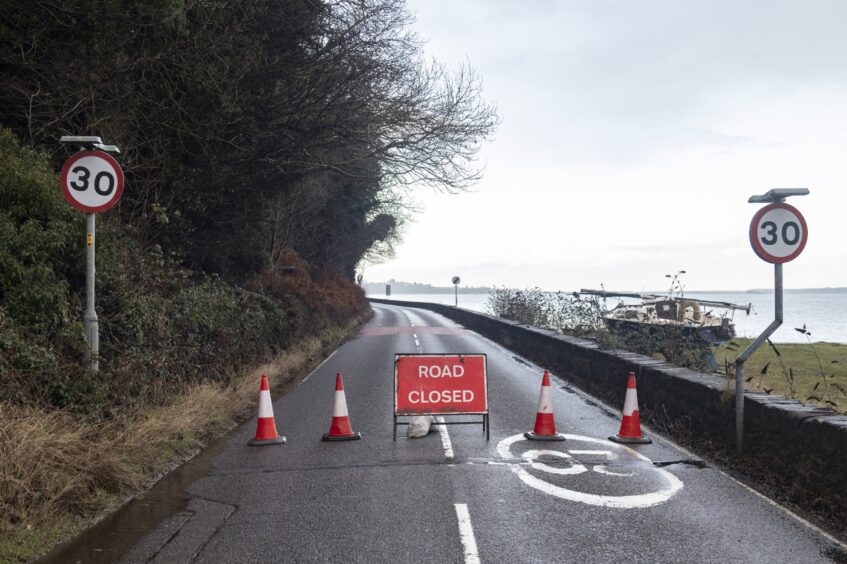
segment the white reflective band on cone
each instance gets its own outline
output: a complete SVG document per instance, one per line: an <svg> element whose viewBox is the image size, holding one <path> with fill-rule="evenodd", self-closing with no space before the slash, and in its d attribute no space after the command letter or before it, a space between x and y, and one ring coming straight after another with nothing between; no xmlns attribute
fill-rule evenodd
<svg viewBox="0 0 847 564"><path fill-rule="evenodd" d="M338 390L335 392L335 396L333 412L333 417L347 417L348 413L346 403L346 399L344 390Z"/></svg>
<svg viewBox="0 0 847 564"><path fill-rule="evenodd" d="M264 390L260 392L258 415L259 418L264 418L273 417L272 401L271 400L270 391Z"/></svg>
<svg viewBox="0 0 847 564"><path fill-rule="evenodd" d="M635 388L628 388L626 392L623 413L624 416L631 416L634 412L638 410L637 396Z"/></svg>
<svg viewBox="0 0 847 564"><path fill-rule="evenodd" d="M537 412L540 413L553 413L552 407L550 399L550 386L542 386L539 401Z"/></svg>

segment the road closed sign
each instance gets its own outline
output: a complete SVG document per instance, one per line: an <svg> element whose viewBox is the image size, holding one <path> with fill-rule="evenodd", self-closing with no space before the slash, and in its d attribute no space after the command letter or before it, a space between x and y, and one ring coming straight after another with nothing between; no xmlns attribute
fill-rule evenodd
<svg viewBox="0 0 847 564"><path fill-rule="evenodd" d="M395 415L488 414L487 389L486 358L484 354L396 354L395 359Z"/></svg>

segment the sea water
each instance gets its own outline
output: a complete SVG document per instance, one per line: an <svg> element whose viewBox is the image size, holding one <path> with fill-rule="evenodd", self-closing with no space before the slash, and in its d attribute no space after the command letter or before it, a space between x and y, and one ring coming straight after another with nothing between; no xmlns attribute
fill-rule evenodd
<svg viewBox="0 0 847 564"><path fill-rule="evenodd" d="M793 293L789 292L784 295L784 323L771 337L772 341L784 343L806 343L809 338L814 342L820 341L847 344L847 293L829 293L823 292ZM691 293L684 294L695 299L726 302L742 305L751 304L752 308L749 315L742 311L728 312L733 319L738 337L757 337L774 320L774 298L772 293ZM406 301L413 301L454 305L456 298L452 293L437 294L395 294L388 296L381 294L368 294L368 297ZM463 294L459 289L457 306L479 312L490 313L487 307L488 294ZM618 303L618 299L609 298L606 307L612 307ZM811 335L807 336L795 330L804 326ZM714 313L718 315L727 310L714 308ZM625 303L637 303L638 300L627 299ZM703 311L712 311L709 307Z"/></svg>

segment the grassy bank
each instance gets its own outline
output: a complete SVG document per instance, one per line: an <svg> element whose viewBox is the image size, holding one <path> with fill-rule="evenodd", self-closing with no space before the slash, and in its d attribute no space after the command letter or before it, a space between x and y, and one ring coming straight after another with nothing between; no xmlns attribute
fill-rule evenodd
<svg viewBox="0 0 847 564"><path fill-rule="evenodd" d="M163 405L132 408L108 419L49 409L0 403L0 515L0 562L26 562L46 552L54 545L72 537L135 494L147 487L166 471L195 453L206 444L254 414L260 373L266 373L273 388L304 376L356 329L362 318L324 331L321 338L311 337L298 341L267 364L248 369L226 383L192 384Z"/></svg>
<svg viewBox="0 0 847 564"><path fill-rule="evenodd" d="M763 344L745 364L745 384L747 389L782 395L807 403L820 405L847 413L847 345L820 342L804 344ZM729 365L729 373L733 374L734 360L753 340L738 338L719 347L716 353L719 363L724 366Z"/></svg>

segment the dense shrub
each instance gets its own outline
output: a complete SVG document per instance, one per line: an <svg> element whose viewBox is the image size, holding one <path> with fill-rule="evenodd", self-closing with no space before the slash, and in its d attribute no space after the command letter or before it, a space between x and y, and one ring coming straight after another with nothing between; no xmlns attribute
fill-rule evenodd
<svg viewBox="0 0 847 564"><path fill-rule="evenodd" d="M488 298L487 309L493 314L508 319L535 326L544 326L548 324L548 315L549 305L547 295L537 287L526 290L503 288L493 288Z"/></svg>
<svg viewBox="0 0 847 564"><path fill-rule="evenodd" d="M81 349L78 338L82 330L81 325L76 323L75 307L71 291L73 281L82 268L81 253L73 253L74 247L79 247L83 236L83 217L64 202L55 176L43 155L21 146L9 131L0 128L0 262L0 383L11 398L20 395L21 379L31 372L58 368L66 354L71 357Z"/></svg>
<svg viewBox="0 0 847 564"><path fill-rule="evenodd" d="M292 251L283 254L279 268L256 277L249 287L238 287L216 276L193 271L155 244L146 246L113 214L99 214L97 220L97 308L100 324L100 372L88 373L81 320L84 285L84 216L63 200L57 177L43 156L20 146L8 131L0 129L0 170L9 171L0 176L0 330L0 396L18 404L39 404L106 416L125 406L160 403L186 385L212 381L226 386L239 369L262 362L307 333L312 334L328 324L344 322L367 308L362 291L353 284L326 274L313 279L309 267Z"/></svg>
<svg viewBox="0 0 847 564"><path fill-rule="evenodd" d="M491 290L486 309L493 315L536 326L553 328L567 334L594 337L604 348L620 348L647 355L661 354L669 361L680 366L703 368L712 366L714 358L710 347L696 336L680 328L665 326L661 328L646 326L635 328L623 334L609 334L603 322L604 309L597 300L586 300L561 292L544 292L537 288L526 290L503 288Z"/></svg>

